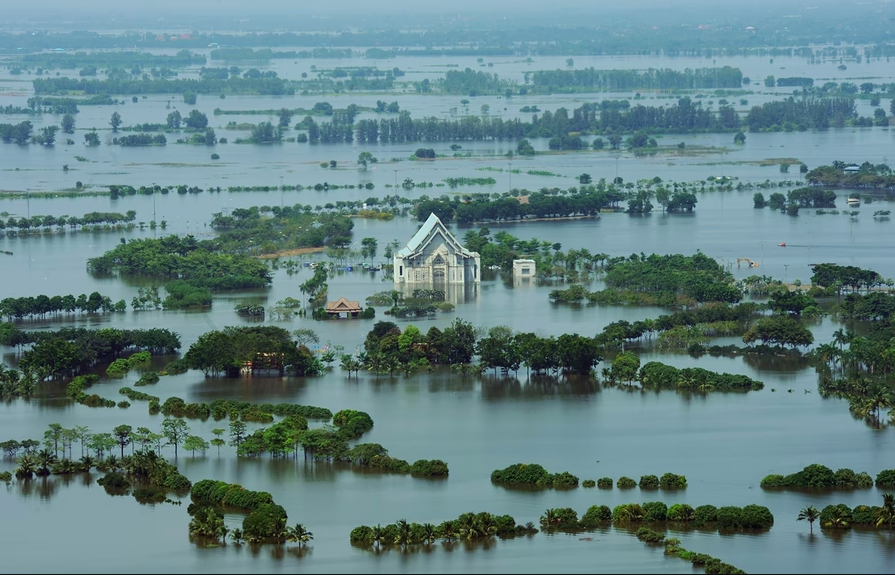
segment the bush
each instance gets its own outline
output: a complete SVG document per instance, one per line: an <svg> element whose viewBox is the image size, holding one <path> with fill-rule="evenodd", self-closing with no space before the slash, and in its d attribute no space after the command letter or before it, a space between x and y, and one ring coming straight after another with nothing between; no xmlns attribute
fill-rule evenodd
<svg viewBox="0 0 895 575"><path fill-rule="evenodd" d="M143 386L148 385L155 384L159 381L160 377L157 372L151 371L143 374L133 386Z"/></svg>
<svg viewBox="0 0 895 575"><path fill-rule="evenodd" d="M190 489L191 483L187 477L174 470L173 472L168 474L164 481L163 486L167 489L177 491Z"/></svg>
<svg viewBox="0 0 895 575"><path fill-rule="evenodd" d="M491 481L494 483L500 483L514 485L527 485L545 487L549 487L550 475L546 469L537 464L527 464L519 463L507 467L502 470L495 470L491 475Z"/></svg>
<svg viewBox="0 0 895 575"><path fill-rule="evenodd" d="M211 160L216 160L220 159L220 158L219 154L215 153L211 154Z"/></svg>
<svg viewBox="0 0 895 575"><path fill-rule="evenodd" d="M439 477L447 477L449 473L448 466L443 460L418 460L411 465L411 475L416 476Z"/></svg>
<svg viewBox="0 0 895 575"><path fill-rule="evenodd" d="M855 487L860 488L869 488L873 486L873 480L867 472L861 472L856 474L855 483Z"/></svg>
<svg viewBox="0 0 895 575"><path fill-rule="evenodd" d="M674 504L667 510L667 520L673 522L689 522L695 520L695 511L692 506L685 504Z"/></svg>
<svg viewBox="0 0 895 575"><path fill-rule="evenodd" d="M844 504L831 505L822 508L819 519L822 528L839 529L847 529L851 527L853 520L853 516L851 508Z"/></svg>
<svg viewBox="0 0 895 575"><path fill-rule="evenodd" d="M734 506L725 506L717 509L717 517L718 527L721 529L731 530L740 528L742 525L742 512L741 508Z"/></svg>
<svg viewBox="0 0 895 575"><path fill-rule="evenodd" d="M877 522L881 515L882 508L878 507L873 507L865 505L858 505L852 511L852 520L853 524L860 525L876 526Z"/></svg>
<svg viewBox="0 0 895 575"><path fill-rule="evenodd" d="M760 485L761 487L766 489L783 488L787 486L785 476L778 474L771 474L762 479Z"/></svg>
<svg viewBox="0 0 895 575"><path fill-rule="evenodd" d="M582 481L582 486L585 488L592 488L596 486L596 481L589 479L587 480Z"/></svg>
<svg viewBox="0 0 895 575"><path fill-rule="evenodd" d="M659 485L659 480L657 476L653 475L646 475L640 477L639 487L642 489L658 489Z"/></svg>
<svg viewBox="0 0 895 575"><path fill-rule="evenodd" d="M142 487L134 489L132 495L140 504L157 503L163 502L166 498L166 493L164 490L157 487L150 486L148 487Z"/></svg>
<svg viewBox="0 0 895 575"><path fill-rule="evenodd" d="M579 478L567 472L562 472L551 475L550 484L551 486L557 489L569 489L578 487L579 482Z"/></svg>
<svg viewBox="0 0 895 575"><path fill-rule="evenodd" d="M541 517L541 524L544 529L556 529L560 530L573 531L578 529L579 523L576 510L570 508L558 508L548 510L548 514ZM552 513L552 518L548 517Z"/></svg>
<svg viewBox="0 0 895 575"><path fill-rule="evenodd" d="M664 535L650 529L643 527L639 528L635 534L638 539L646 543L662 543L666 537Z"/></svg>
<svg viewBox="0 0 895 575"><path fill-rule="evenodd" d="M642 505L644 512L644 520L648 522L662 522L666 521L668 508L664 502L647 502Z"/></svg>
<svg viewBox="0 0 895 575"><path fill-rule="evenodd" d="M682 489L687 487L687 481L685 476L671 473L666 473L659 479L659 487L663 489Z"/></svg>
<svg viewBox="0 0 895 575"><path fill-rule="evenodd" d="M741 513L741 527L747 529L765 529L769 528L773 525L774 521L773 515L767 507L751 504L742 508Z"/></svg>
<svg viewBox="0 0 895 575"><path fill-rule="evenodd" d="M368 545L372 545L374 537L372 528L365 526L360 526L353 529L350 534L350 542L353 544Z"/></svg>
<svg viewBox="0 0 895 575"><path fill-rule="evenodd" d="M581 520L581 526L585 528L590 528L597 527L612 520L612 512L608 506L604 505L595 505L588 508Z"/></svg>
<svg viewBox="0 0 895 575"><path fill-rule="evenodd" d="M597 480L597 487L601 489L612 489L613 485L613 480L609 477L604 477Z"/></svg>
<svg viewBox="0 0 895 575"><path fill-rule="evenodd" d="M189 368L184 360L179 359L171 361L167 364L164 371L169 375L176 375L184 373L189 370Z"/></svg>
<svg viewBox="0 0 895 575"><path fill-rule="evenodd" d="M246 537L265 539L276 537L282 532L286 525L288 517L286 511L282 506L275 504L264 504L251 512L243 521L242 529Z"/></svg>
<svg viewBox="0 0 895 575"><path fill-rule="evenodd" d="M112 472L105 475L105 476L97 480L97 483L107 489L117 489L121 490L129 488L131 484L129 480L121 473Z"/></svg>
<svg viewBox="0 0 895 575"><path fill-rule="evenodd" d="M894 469L880 471L876 478L876 487L881 488L891 488L895 487L895 469Z"/></svg>
<svg viewBox="0 0 895 575"><path fill-rule="evenodd" d="M703 505L695 508L693 518L694 523L701 524L716 522L718 518L718 509L712 505Z"/></svg>
<svg viewBox="0 0 895 575"><path fill-rule="evenodd" d="M637 486L637 483L631 478L625 476L621 476L617 482L617 487L620 489L631 489Z"/></svg>

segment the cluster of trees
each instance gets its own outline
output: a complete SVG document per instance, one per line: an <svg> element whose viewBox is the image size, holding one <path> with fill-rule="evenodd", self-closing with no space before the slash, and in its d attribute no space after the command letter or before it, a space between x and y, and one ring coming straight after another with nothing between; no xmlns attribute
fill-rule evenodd
<svg viewBox="0 0 895 575"><path fill-rule="evenodd" d="M246 432L244 422L273 423L274 416L287 417L293 416L309 419L329 420L334 416L329 409L320 407L286 403L272 404L258 404L234 400L214 400L210 403L199 402L195 403L187 403L179 397L172 396L159 406L157 397L150 401L150 412L160 412L167 416L206 419L210 417L217 421L227 418L231 419L230 432L234 440L233 446L238 446Z"/></svg>
<svg viewBox="0 0 895 575"><path fill-rule="evenodd" d="M354 358L343 358L343 368L353 360L374 373L392 373L400 370L410 374L421 365L435 364L457 366L470 364L477 353L481 359L479 369L499 369L505 374L519 369L523 364L537 373L560 371L587 374L602 358L593 339L575 334L564 334L558 337L542 338L532 333L514 333L511 328L504 326L493 327L479 339L472 325L458 318L443 331L433 326L424 336L416 326L409 325L402 331L392 322L377 322L366 337L364 354Z"/></svg>
<svg viewBox="0 0 895 575"><path fill-rule="evenodd" d="M157 309L185 309L211 306L213 299L211 291L207 288L195 285L183 280L174 280L165 284L164 288L167 293L164 299L159 295L159 289L156 285L138 288L138 295L132 298L131 306L135 311Z"/></svg>
<svg viewBox="0 0 895 575"><path fill-rule="evenodd" d="M245 47L243 48L216 48L210 52L210 59L215 60L237 61L241 60L258 61L276 59L340 58L351 58L355 53L350 49L328 48L314 48L307 50L274 51L269 48L252 49Z"/></svg>
<svg viewBox="0 0 895 575"><path fill-rule="evenodd" d="M714 302L737 303L743 296L736 286L732 276L715 260L699 252L693 256L644 254L610 258L604 263L606 291L646 292L652 294L667 294L669 301L676 301L679 295L695 302ZM566 290L555 290L550 293L550 300L568 302L580 301L585 298L598 302L601 296L591 294L580 285Z"/></svg>
<svg viewBox="0 0 895 575"><path fill-rule="evenodd" d="M5 221L0 218L0 230L6 230L10 233L20 235L32 232L43 232L54 226L61 231L67 226L72 230L90 228L92 229L101 224L110 224L114 225L126 222L134 222L136 215L136 211L130 210L124 214L112 212L90 212L81 217L73 216L42 216L38 215L28 218L24 217L18 219L11 217Z"/></svg>
<svg viewBox="0 0 895 575"><path fill-rule="evenodd" d="M761 381L751 379L747 376L715 372L698 367L686 368L679 368L654 361L648 362L641 367L639 359L634 353L624 352L615 357L611 367L605 370L604 377L608 382L639 381L644 389L676 389L702 392L715 391L746 391L763 389L764 385Z"/></svg>
<svg viewBox="0 0 895 575"><path fill-rule="evenodd" d="M579 478L567 472L551 473L538 464L527 464L519 463L492 472L491 477L492 483L510 486L522 486L544 488L568 489L578 487Z"/></svg>
<svg viewBox="0 0 895 575"><path fill-rule="evenodd" d="M256 77L248 71L241 77L232 77L225 80L209 78L195 79L175 79L151 78L149 74L143 74L141 78L135 79L118 77L104 80L94 79L79 79L63 77L51 78L37 78L33 81L34 95L63 95L72 93L90 95L145 94L183 94L188 92L198 94L246 94L269 95L294 95L295 90L289 81L274 77Z"/></svg>
<svg viewBox="0 0 895 575"><path fill-rule="evenodd" d="M868 321L889 320L895 317L895 295L881 292L871 292L864 294L850 293L844 297L839 305L838 312L843 317Z"/></svg>
<svg viewBox="0 0 895 575"><path fill-rule="evenodd" d="M0 316L5 317L10 320L36 316L42 318L50 314L57 316L63 313L71 314L76 312L87 313L124 311L127 307L123 299L114 304L108 296L104 296L97 292L92 292L89 296L85 294L78 296L71 295L50 297L45 295L31 296L25 296L17 298L8 297L0 300Z"/></svg>
<svg viewBox="0 0 895 575"><path fill-rule="evenodd" d="M869 488L873 487L874 482L870 475L865 472L855 473L852 469L844 468L835 471L825 466L818 464L810 464L801 471L786 475L772 474L763 478L760 485L765 489L789 489L812 488L837 489ZM877 483L885 482L886 478L885 472L881 472L877 479Z"/></svg>
<svg viewBox="0 0 895 575"><path fill-rule="evenodd" d="M149 146L162 146L167 144L167 139L164 134L151 134L141 133L139 134L132 134L124 136L116 137L112 139L112 144L128 147Z"/></svg>
<svg viewBox="0 0 895 575"><path fill-rule="evenodd" d="M650 545L664 543L666 555L675 555L682 559L689 561L695 566L703 567L706 574L726 574L745 575L746 572L707 554L693 552L683 548L679 539L675 538L667 538L662 534L648 528L642 527L637 530L636 535L638 539Z"/></svg>
<svg viewBox="0 0 895 575"><path fill-rule="evenodd" d="M838 295L845 287L853 292L870 290L887 284L885 279L877 272L853 266L846 266L830 263L821 263L819 264L810 264L812 272L811 281L812 285L827 288L833 287Z"/></svg>
<svg viewBox="0 0 895 575"><path fill-rule="evenodd" d="M10 346L34 345L23 353L19 366L24 371L31 372L39 378L69 376L78 371L112 359L126 351L148 351L154 355L174 353L180 346L180 340L178 335L166 329L156 328L141 330L125 330L114 328L106 328L93 330L82 328L64 328L54 331L43 331L25 332L8 323L0 324L0 344Z"/></svg>
<svg viewBox="0 0 895 575"><path fill-rule="evenodd" d="M742 72L737 68L726 66L713 68L686 69L682 72L669 69L627 70L597 70L590 68L571 70L536 71L530 74L532 87L553 92L584 91L629 92L639 90L680 90L740 88L743 81Z"/></svg>
<svg viewBox="0 0 895 575"><path fill-rule="evenodd" d="M183 359L189 368L202 370L206 376L215 376L223 374L229 377L237 377L243 369L253 371L275 371L281 375L287 371L300 376L317 375L323 371L323 366L319 359L305 346L300 344L287 330L274 326L240 326L238 327L227 327L219 331L206 332L190 347Z"/></svg>
<svg viewBox="0 0 895 575"><path fill-rule="evenodd" d="M874 189L895 190L895 172L886 164L874 165L866 161L859 166L840 161L835 161L830 165L820 166L805 173L805 180L812 185L852 189ZM843 169L849 166L856 166L860 170L847 172Z"/></svg>
<svg viewBox="0 0 895 575"><path fill-rule="evenodd" d="M183 48L174 55L161 55L148 52L125 51L103 52L89 51L77 51L73 53L46 52L20 55L15 61L23 65L40 67L46 70L56 69L71 70L87 67L102 68L126 68L139 75L142 68L151 67L183 68L189 66L202 65L206 63L205 56Z"/></svg>
<svg viewBox="0 0 895 575"><path fill-rule="evenodd" d="M813 512L804 513L810 521L813 516L820 522L822 528L829 529L849 529L855 526L865 526L890 529L895 528L895 495L887 493L883 495L883 506L859 505L852 508L844 504L831 504L826 506L817 514Z"/></svg>
<svg viewBox="0 0 895 575"><path fill-rule="evenodd" d="M102 255L88 260L87 266L89 271L95 274L107 274L117 271L122 273L184 280L197 287L204 287L213 290L268 286L272 279L270 271L264 262L244 255L220 253L219 244L210 240L199 241L192 235L181 238L175 235L154 239L140 239L124 242Z"/></svg>
<svg viewBox="0 0 895 575"><path fill-rule="evenodd" d="M259 247L262 253L272 253L280 250L304 247L321 247L327 245L338 247L351 243L351 234L354 224L351 218L336 213L311 213L311 206L254 206L250 208L236 208L228 215L217 213L213 214L211 225L220 235L214 240L214 245L229 251L244 250L247 242Z"/></svg>
<svg viewBox="0 0 895 575"><path fill-rule="evenodd" d="M288 516L284 508L274 502L270 493L249 490L237 484L229 484L223 481L203 480L194 484L190 490L191 504L187 510L192 518L190 525L190 533L214 540L225 538L229 534L236 544L244 540L253 544L269 542L293 541L303 546L313 539L313 534L300 523L292 527L287 527ZM232 510L248 512L242 523L242 528L230 530L224 526L223 512Z"/></svg>
<svg viewBox="0 0 895 575"><path fill-rule="evenodd" d="M826 129L832 127L841 127L850 124L858 119L855 102L853 98L804 98L796 99L791 97L784 100L767 102L752 108L744 120L744 124L752 131L786 131L814 129Z"/></svg>
<svg viewBox="0 0 895 575"><path fill-rule="evenodd" d="M377 548L395 546L405 549L409 545L430 544L437 540L442 539L449 543L458 540L472 541L477 540L486 540L496 536L503 538L513 537L519 535L532 535L538 532L533 523L525 525L517 525L514 518L508 515L499 516L484 512L477 513L469 512L460 515L456 520L446 521L437 526L430 524L409 523L402 518L396 524L356 527L350 532L350 540L352 545Z"/></svg>
<svg viewBox="0 0 895 575"><path fill-rule="evenodd" d="M769 529L774 523L773 516L767 507L756 505L716 507L712 505L702 505L695 508L688 504L674 504L669 507L664 502L646 502L642 504L635 503L621 504L612 509L605 505L591 506L579 520L576 511L570 508L548 509L541 518L541 526L546 530L574 532L604 526L610 523L627 527L641 523L656 523L685 524L702 528L715 528L722 532L727 532L748 529Z"/></svg>

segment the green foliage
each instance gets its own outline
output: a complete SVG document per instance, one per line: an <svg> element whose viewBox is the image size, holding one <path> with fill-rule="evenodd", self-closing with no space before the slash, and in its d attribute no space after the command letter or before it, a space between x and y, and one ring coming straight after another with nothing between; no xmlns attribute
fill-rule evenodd
<svg viewBox="0 0 895 575"><path fill-rule="evenodd" d="M342 439L349 440L358 438L368 431L373 428L373 421L367 413L361 411L351 410L341 410L333 415L333 423L338 429L337 436Z"/></svg>
<svg viewBox="0 0 895 575"><path fill-rule="evenodd" d="M106 474L96 482L108 490L124 490L130 487L131 483L123 473L111 472Z"/></svg>
<svg viewBox="0 0 895 575"><path fill-rule="evenodd" d="M540 519L540 526L545 530L575 531L579 529L579 524L577 512L570 508L557 508L553 509L548 509Z"/></svg>
<svg viewBox="0 0 895 575"><path fill-rule="evenodd" d="M642 542L655 544L662 543L665 539L664 535L647 528L641 526L634 535Z"/></svg>
<svg viewBox="0 0 895 575"><path fill-rule="evenodd" d="M611 489L613 486L613 481L611 477L603 477L597 480L597 487L601 489Z"/></svg>
<svg viewBox="0 0 895 575"><path fill-rule="evenodd" d="M639 487L642 489L658 489L659 485L659 478L654 475L646 475L641 477L639 483Z"/></svg>
<svg viewBox="0 0 895 575"><path fill-rule="evenodd" d="M587 488L592 488L596 487L596 481L591 479L587 479L582 481L582 487Z"/></svg>
<svg viewBox="0 0 895 575"><path fill-rule="evenodd" d="M567 472L552 474L538 464L525 464L519 463L500 470L495 470L491 475L491 482L511 486L527 486L543 488L548 488L552 487L560 489L576 488L579 482L577 477Z"/></svg>
<svg viewBox="0 0 895 575"><path fill-rule="evenodd" d="M651 522L662 522L666 521L668 509L665 503L661 502L647 502L642 505L644 513L644 521Z"/></svg>
<svg viewBox="0 0 895 575"><path fill-rule="evenodd" d="M829 529L848 529L852 527L853 519L853 513L850 507L844 504L832 504L824 507L820 514L819 520L822 528Z"/></svg>
<svg viewBox="0 0 895 575"><path fill-rule="evenodd" d="M866 472L856 474L853 470L846 468L840 469L834 473L830 468L817 464L812 464L807 466L801 471L786 476L777 474L767 475L761 482L761 487L765 489L788 489L810 488L833 489L866 488L872 487L872 481Z"/></svg>
<svg viewBox="0 0 895 575"><path fill-rule="evenodd" d="M612 517L612 512L608 506L604 505L594 505L589 508L581 518L581 527L586 528L592 528L601 526L611 521Z"/></svg>
<svg viewBox="0 0 895 575"><path fill-rule="evenodd" d="M663 489L681 489L687 487L687 481L685 476L671 473L664 473L659 480L659 487Z"/></svg>
<svg viewBox="0 0 895 575"><path fill-rule="evenodd" d="M716 522L718 518L718 509L712 505L703 505L695 508L693 515L693 523L699 525Z"/></svg>
<svg viewBox="0 0 895 575"><path fill-rule="evenodd" d="M254 370L288 370L300 376L317 375L323 370L322 364L306 347L298 345L287 330L274 326L240 326L225 328L221 331L213 331L203 334L188 350L183 359L190 369L200 369L208 375L216 375L222 373L232 377L238 376L242 368L247 366Z"/></svg>
<svg viewBox="0 0 895 575"><path fill-rule="evenodd" d="M625 476L621 476L617 482L617 487L620 489L631 489L637 486L637 483L631 478Z"/></svg>
<svg viewBox="0 0 895 575"><path fill-rule="evenodd" d="M891 469L887 470L884 470L878 473L876 477L875 484L877 488L895 488L895 469Z"/></svg>
<svg viewBox="0 0 895 575"><path fill-rule="evenodd" d="M696 516L694 508L688 504L674 504L667 510L667 520L671 522L690 522L695 520Z"/></svg>
<svg viewBox="0 0 895 575"><path fill-rule="evenodd" d="M266 503L260 505L251 512L243 521L242 528L246 538L262 540L278 538L286 526L288 518L286 511L282 506L271 503Z"/></svg>
<svg viewBox="0 0 895 575"><path fill-rule="evenodd" d="M447 464L441 460L418 460L412 464L410 472L412 476L429 477L447 477L449 472Z"/></svg>

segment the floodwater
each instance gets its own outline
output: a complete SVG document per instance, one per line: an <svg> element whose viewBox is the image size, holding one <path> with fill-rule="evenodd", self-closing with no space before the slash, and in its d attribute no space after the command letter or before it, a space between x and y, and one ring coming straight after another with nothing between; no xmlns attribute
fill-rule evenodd
<svg viewBox="0 0 895 575"><path fill-rule="evenodd" d="M188 540L186 507L138 504L131 497L110 497L95 482L99 474L35 479L0 488L5 567L10 571L379 572L693 572L690 565L613 528L577 535L541 535L472 546L458 544L376 554L350 546L347 535L355 525L409 521L438 523L467 511L489 511L536 523L546 508L571 506L581 514L591 505L651 501L769 506L776 519L773 529L760 534L674 533L688 549L711 554L750 572L892 572L895 538L888 532L810 533L796 515L806 505L880 503L880 489L830 493L764 492L758 482L769 473L791 473L813 462L875 474L892 466L893 433L853 419L843 401L820 398L813 370L798 362L663 354L646 350L642 359L744 374L765 381L764 391L700 396L604 388L593 380L536 378L464 377L447 373L349 378L337 368L320 378L205 379L199 371L164 378L147 393L201 402L226 397L257 402L288 402L368 411L376 424L360 441L380 443L402 460L443 458L452 469L449 479L438 481L356 472L344 466L298 460L237 459L231 446L194 457L182 451L175 464L193 481L215 478L270 492L294 522L304 523L316 537L305 552L286 546L201 548ZM163 148L84 147L80 130L72 147L0 146L1 189L57 192L80 181L91 190L114 184L260 185L373 182L375 190L171 194L164 196L0 199L0 210L17 216L137 210L137 221L168 220L168 233L209 236L211 214L227 208L299 203L312 205L386 195L395 180L438 182L450 176L495 176L495 186L415 189L408 196L575 186L577 175L691 181L724 174L752 183L799 178L757 163L767 158L796 158L812 167L836 160L887 162L894 132L873 128L785 134L748 134L745 146L733 147L731 135L665 136L660 143L712 148L700 154L659 153L655 156L590 152L513 159L512 169L551 171L558 177L475 170L511 168L505 154L515 142L463 144L477 157L420 162L388 160L408 157L417 146L218 145L219 163L211 165L209 148L169 144ZM753 208L751 192L701 193L695 214L603 215L598 219L500 224L489 228L606 254L703 252L727 264L739 280L755 273L808 283L811 263L832 262L869 268L892 278L892 222L871 217L885 202L863 204L857 217L802 211L797 218ZM130 302L140 284L133 280L91 278L84 263L125 239L162 234L148 230L0 239L0 284L0 297L97 292ZM501 325L542 334L595 334L611 321L645 319L666 312L660 308L552 305L546 296L557 285L518 285L488 273L474 291L453 296L457 311L430 319L398 320L398 324L445 327L457 316L484 328ZM269 305L298 292L309 271L290 276L280 269L270 289L217 295L210 312L150 311L19 323L30 330L66 326L167 327L181 334L184 350L207 330L248 323L231 310L243 298ZM107 432L120 423L159 429L162 419L137 401L128 410L80 407L65 397L65 382L46 382L32 399L0 404L0 440L40 438L50 422ZM490 472L521 461L591 479L672 472L686 475L690 486L681 492L590 490L518 492L491 485ZM373 321L316 322L298 318L273 325L314 328L326 342L357 350ZM377 273L339 272L329 282L329 297L359 299L393 287ZM408 217L386 222L357 219L353 239L375 237L381 254L387 241L409 239L419 224ZM199 108L210 113L218 105L241 109L311 106L322 98L296 96L287 104L274 97L199 98ZM578 67L699 67L711 64L692 59L575 59ZM163 121L167 97L151 97L120 109L126 122ZM400 95L402 108L447 114L451 98ZM754 81L786 64L788 75L813 75L790 64L743 58ZM105 126L112 107L82 108L78 127ZM134 372L122 380L104 379L92 390L111 399L140 376ZM827 318L810 325L818 343L829 341L840 323ZM223 422L188 420L192 432L208 439ZM352 162L366 149L382 160L374 169L359 172ZM41 552L34 541L52 525L52 553ZM388 66L425 67L424 59L403 59ZM760 268L737 267L736 257L759 261ZM595 98L553 97L557 106ZM214 125L246 116L208 116ZM4 363L15 365L15 351L2 349ZM319 168L320 161L338 160L337 170ZM278 63L287 78L302 70ZM0 470L13 470L15 462L0 459ZM231 528L242 520L236 514L226 517ZM27 95L0 98L4 105ZM834 64L822 72L834 78Z"/></svg>

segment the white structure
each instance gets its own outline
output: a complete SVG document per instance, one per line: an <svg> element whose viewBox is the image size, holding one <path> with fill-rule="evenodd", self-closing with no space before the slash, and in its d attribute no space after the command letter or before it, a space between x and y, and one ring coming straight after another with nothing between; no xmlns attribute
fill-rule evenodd
<svg viewBox="0 0 895 575"><path fill-rule="evenodd" d="M513 261L513 274L514 278L533 278L536 273L536 264L534 260L528 259L517 259Z"/></svg>
<svg viewBox="0 0 895 575"><path fill-rule="evenodd" d="M433 213L408 243L406 247L396 252L393 259L395 283L422 284L479 284L481 275L480 258L479 253L467 251L446 228L437 216Z"/></svg>

